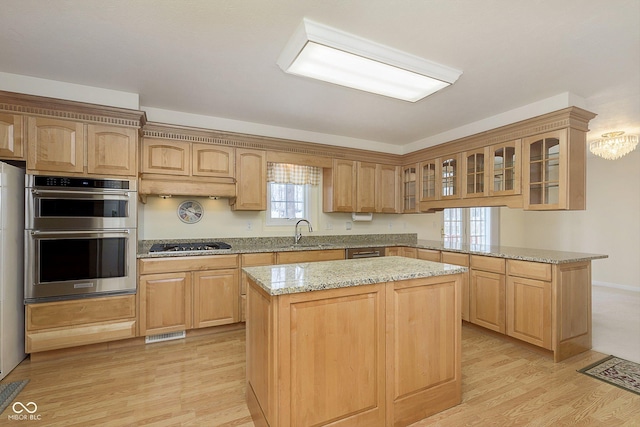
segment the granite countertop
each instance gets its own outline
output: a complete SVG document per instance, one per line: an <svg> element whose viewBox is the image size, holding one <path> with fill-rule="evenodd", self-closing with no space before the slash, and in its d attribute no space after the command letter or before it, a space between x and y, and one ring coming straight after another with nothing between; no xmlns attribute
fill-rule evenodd
<svg viewBox="0 0 640 427"><path fill-rule="evenodd" d="M149 249L153 243L175 243L179 240L145 240L138 242L138 258L154 258L254 253L341 249L369 247L382 247L405 246L418 248L487 256L502 258L554 264L559 264L608 258L608 255L512 247L507 246L461 245L450 244L432 240L418 240L416 233L404 233L402 234L312 236L304 236L300 244L295 245L292 237L229 238L190 239L189 242L223 241L230 244L233 248L226 250L219 250L188 252L167 252L149 253Z"/></svg>
<svg viewBox="0 0 640 427"><path fill-rule="evenodd" d="M558 264L585 261L608 258L608 255L573 252L539 249L524 248L495 245L460 245L444 243L439 241L425 240L417 240L415 247L419 248L486 256L535 262Z"/></svg>
<svg viewBox="0 0 640 427"><path fill-rule="evenodd" d="M270 295L278 295L348 287L386 282L446 275L468 272L466 267L457 266L403 257L384 257L376 258L329 261L242 268L245 273L250 277Z"/></svg>

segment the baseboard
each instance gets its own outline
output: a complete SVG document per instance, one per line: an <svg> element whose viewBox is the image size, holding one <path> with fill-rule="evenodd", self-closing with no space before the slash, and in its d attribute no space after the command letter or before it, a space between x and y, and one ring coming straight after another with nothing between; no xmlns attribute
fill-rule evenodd
<svg viewBox="0 0 640 427"><path fill-rule="evenodd" d="M640 292L640 287L638 287L613 283L598 281L592 281L592 285L595 286L610 288L628 291L635 292Z"/></svg>

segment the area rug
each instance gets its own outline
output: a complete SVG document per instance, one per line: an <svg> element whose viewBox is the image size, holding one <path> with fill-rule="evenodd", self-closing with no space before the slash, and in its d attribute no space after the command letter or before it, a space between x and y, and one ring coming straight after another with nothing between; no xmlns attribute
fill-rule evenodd
<svg viewBox="0 0 640 427"><path fill-rule="evenodd" d="M30 380L25 380L13 382L2 384L0 384L0 414L2 414L8 405L16 398L19 393L27 384Z"/></svg>
<svg viewBox="0 0 640 427"><path fill-rule="evenodd" d="M623 389L634 393L640 395L640 364L622 359L614 356L610 356L577 371L585 374Z"/></svg>

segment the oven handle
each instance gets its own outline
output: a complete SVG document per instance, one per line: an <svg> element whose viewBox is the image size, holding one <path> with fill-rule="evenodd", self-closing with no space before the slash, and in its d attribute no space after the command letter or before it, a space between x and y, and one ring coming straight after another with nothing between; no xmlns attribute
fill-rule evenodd
<svg viewBox="0 0 640 427"><path fill-rule="evenodd" d="M104 230L75 231L53 231L31 230L30 233L32 236L41 235L53 235L57 236L66 235L97 235L120 234L130 234L130 229L109 229L108 230Z"/></svg>
<svg viewBox="0 0 640 427"><path fill-rule="evenodd" d="M114 196L130 197L130 192L111 191L107 189L104 189L99 192L83 191L69 191L51 190L47 190L31 189L31 193L34 195L65 195L69 196L78 195L105 196L103 195Z"/></svg>

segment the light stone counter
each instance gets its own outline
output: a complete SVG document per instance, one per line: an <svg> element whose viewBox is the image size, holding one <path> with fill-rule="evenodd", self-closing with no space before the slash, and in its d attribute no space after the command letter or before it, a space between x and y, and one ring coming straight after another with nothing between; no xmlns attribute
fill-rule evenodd
<svg viewBox="0 0 640 427"><path fill-rule="evenodd" d="M279 265L243 268L243 271L270 295L278 295L348 287L362 285L454 274L467 272L467 268L458 266L402 257L385 257L381 258L356 259Z"/></svg>

